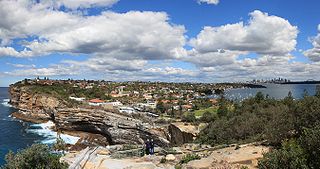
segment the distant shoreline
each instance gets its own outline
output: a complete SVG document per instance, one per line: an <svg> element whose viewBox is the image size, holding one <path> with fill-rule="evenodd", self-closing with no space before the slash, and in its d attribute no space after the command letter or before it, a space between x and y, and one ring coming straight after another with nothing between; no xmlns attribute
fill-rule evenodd
<svg viewBox="0 0 320 169"><path fill-rule="evenodd" d="M280 84L320 84L320 81L296 81L292 82L286 82Z"/></svg>

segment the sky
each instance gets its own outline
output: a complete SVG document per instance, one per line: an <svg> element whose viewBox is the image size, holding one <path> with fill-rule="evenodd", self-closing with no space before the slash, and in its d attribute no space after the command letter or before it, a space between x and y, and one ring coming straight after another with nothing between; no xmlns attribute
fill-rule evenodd
<svg viewBox="0 0 320 169"><path fill-rule="evenodd" d="M53 79L86 79L120 81L136 81L201 82L213 83L222 82L242 82L257 79L270 79L280 77L292 80L319 80L320 64L320 1L315 0L180 0L30 0L0 0L0 86L5 86L25 78L46 77Z"/></svg>

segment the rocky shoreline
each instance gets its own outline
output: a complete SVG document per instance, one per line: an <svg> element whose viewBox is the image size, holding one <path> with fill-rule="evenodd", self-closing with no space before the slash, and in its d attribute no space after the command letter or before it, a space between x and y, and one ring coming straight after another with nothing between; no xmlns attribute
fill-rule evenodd
<svg viewBox="0 0 320 169"><path fill-rule="evenodd" d="M27 122L38 124L44 123L48 122L48 119L42 119L37 116L34 116L24 113L17 111L19 112L14 112L10 115L14 118Z"/></svg>

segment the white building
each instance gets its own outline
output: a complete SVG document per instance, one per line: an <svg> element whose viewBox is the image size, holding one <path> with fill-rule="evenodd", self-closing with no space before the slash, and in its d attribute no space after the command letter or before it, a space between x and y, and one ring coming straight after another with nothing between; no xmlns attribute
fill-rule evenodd
<svg viewBox="0 0 320 169"><path fill-rule="evenodd" d="M80 102L85 100L86 99L82 97L80 98L71 96L68 98L72 100L79 101Z"/></svg>
<svg viewBox="0 0 320 169"><path fill-rule="evenodd" d="M122 106L123 107L119 107L119 111L122 113L133 114L137 112L131 107L128 107Z"/></svg>
<svg viewBox="0 0 320 169"><path fill-rule="evenodd" d="M89 101L89 105L94 106L100 106L106 103L102 100L98 99L93 99Z"/></svg>

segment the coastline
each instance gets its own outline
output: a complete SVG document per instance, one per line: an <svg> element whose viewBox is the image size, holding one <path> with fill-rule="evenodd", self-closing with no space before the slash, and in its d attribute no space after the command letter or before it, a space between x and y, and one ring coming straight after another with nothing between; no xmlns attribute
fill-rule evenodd
<svg viewBox="0 0 320 169"><path fill-rule="evenodd" d="M46 136L48 136L48 133L51 133L51 136L54 135L57 137L57 133L60 133L60 135L64 141L66 141L67 144L72 145L70 150L77 150L79 151L85 148L87 146L81 145L84 140L99 144L100 145L105 145L106 146L105 142L107 142L101 135L97 134L89 133L90 132L77 131L61 130L57 131L55 128L55 124L51 121L47 119L41 119L35 116L31 116L17 111L18 112L13 112L11 115L12 118L15 118L23 121L24 122L28 122L33 123L34 126L37 126L42 128L38 130L46 130L44 131L32 131L35 133L39 135ZM49 138L49 141L44 140L44 143L48 143L51 144L53 140L51 138L51 142ZM76 142L74 140L71 144L70 142L70 138L73 139L78 138Z"/></svg>
<svg viewBox="0 0 320 169"><path fill-rule="evenodd" d="M58 132L60 136L66 143L66 144L74 146L84 138L85 134L75 131L57 131L55 128L55 124L51 121L47 119L43 119L38 117L39 116L33 116L17 111L10 114L10 117L13 118L26 122L32 123L32 125L30 126L37 127L37 129L28 129L27 132L35 133L36 134L40 136L43 136L45 139L41 141L42 143L47 144L51 144L55 141L58 136ZM74 149L79 149L79 145L78 147ZM13 105L8 104L11 106Z"/></svg>
<svg viewBox="0 0 320 169"><path fill-rule="evenodd" d="M11 113L12 118L15 118L21 120L25 122L28 122L36 124L46 123L50 120L45 119L41 119L37 117L29 115L22 113L16 112L12 112L14 113Z"/></svg>

